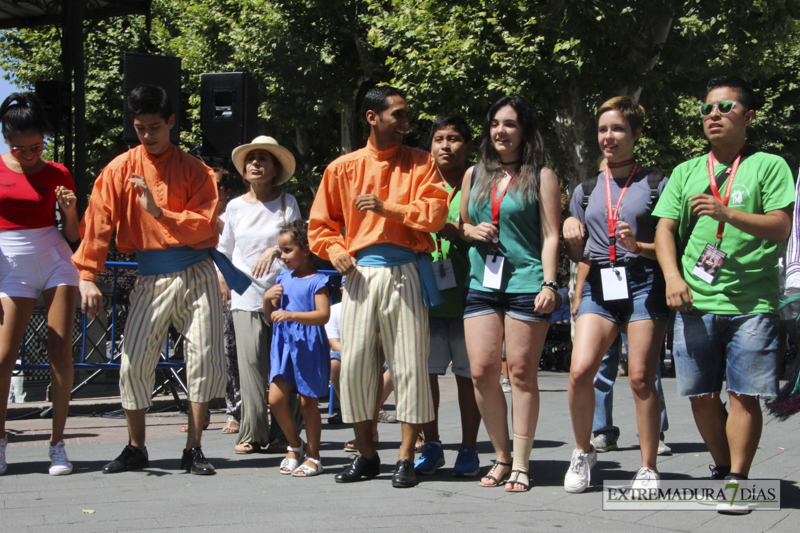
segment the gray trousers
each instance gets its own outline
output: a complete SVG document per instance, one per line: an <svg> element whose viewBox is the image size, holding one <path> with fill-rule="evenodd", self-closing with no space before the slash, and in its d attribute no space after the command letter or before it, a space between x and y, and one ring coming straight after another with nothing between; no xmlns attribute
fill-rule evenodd
<svg viewBox="0 0 800 533"><path fill-rule="evenodd" d="M274 440L281 440L285 438L277 423L270 424L268 413L268 392L270 369L271 325L265 321L260 311L252 311L232 310L235 334L241 392L241 412L240 429L236 444L247 443L264 447ZM299 396L294 393L290 399L290 406L300 429L302 421L299 408Z"/></svg>

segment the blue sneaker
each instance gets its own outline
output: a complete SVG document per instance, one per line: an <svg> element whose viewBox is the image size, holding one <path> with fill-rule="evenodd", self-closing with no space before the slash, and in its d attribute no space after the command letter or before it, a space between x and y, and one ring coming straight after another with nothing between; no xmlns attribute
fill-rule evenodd
<svg viewBox="0 0 800 533"><path fill-rule="evenodd" d="M427 442L423 447L421 454L414 464L415 473L423 475L431 475L435 473L436 469L443 467L445 465L445 461L441 443L433 442Z"/></svg>
<svg viewBox="0 0 800 533"><path fill-rule="evenodd" d="M467 446L462 446L458 451L458 455L453 470L453 477L473 477L479 474L480 466L478 452Z"/></svg>

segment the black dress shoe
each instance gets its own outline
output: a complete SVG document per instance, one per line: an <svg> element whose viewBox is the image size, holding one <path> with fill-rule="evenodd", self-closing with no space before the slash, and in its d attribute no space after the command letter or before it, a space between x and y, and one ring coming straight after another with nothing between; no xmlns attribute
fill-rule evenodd
<svg viewBox="0 0 800 533"><path fill-rule="evenodd" d="M204 456L200 446L197 446L188 450L184 449L181 461L181 468L190 473L196 475L212 475L216 473L215 469Z"/></svg>
<svg viewBox="0 0 800 533"><path fill-rule="evenodd" d="M351 464L346 467L343 471L335 476L336 483L346 483L359 481L363 477L370 479L380 475L380 459L377 453L370 460L360 455L354 455Z"/></svg>
<svg viewBox="0 0 800 533"><path fill-rule="evenodd" d="M395 471L392 480L392 486L396 488L406 488L413 487L417 484L413 463L408 460L399 460L396 465Z"/></svg>
<svg viewBox="0 0 800 533"><path fill-rule="evenodd" d="M132 470L145 468L149 466L149 461L147 449L141 450L129 444L127 444L120 455L113 461L104 466L102 470L103 474L122 472Z"/></svg>

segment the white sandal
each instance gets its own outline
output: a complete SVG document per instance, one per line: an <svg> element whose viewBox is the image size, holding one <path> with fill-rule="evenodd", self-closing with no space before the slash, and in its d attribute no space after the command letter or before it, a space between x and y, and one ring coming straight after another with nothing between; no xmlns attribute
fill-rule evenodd
<svg viewBox="0 0 800 533"><path fill-rule="evenodd" d="M324 470L322 465L321 460L314 459L310 457L306 457L304 461L309 461L313 463L316 467L316 469L304 464L300 464L292 473L292 477L312 477L321 474Z"/></svg>
<svg viewBox="0 0 800 533"><path fill-rule="evenodd" d="M293 452L299 454L299 459L284 458L280 465L280 474L289 475L293 473L303 461L305 450L305 442L304 443L301 438L301 446L294 448L290 446L287 447L287 452Z"/></svg>

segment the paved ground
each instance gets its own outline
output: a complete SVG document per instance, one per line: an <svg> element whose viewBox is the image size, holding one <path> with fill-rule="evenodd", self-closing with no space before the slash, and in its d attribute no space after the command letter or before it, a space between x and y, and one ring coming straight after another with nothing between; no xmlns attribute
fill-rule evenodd
<svg viewBox="0 0 800 533"><path fill-rule="evenodd" d="M478 487L477 479L455 479L450 474L461 434L453 377L442 378L441 434L445 443L447 465L434 476L427 477L414 489L392 489L390 479L400 438L400 425L380 424L382 475L375 480L348 485L336 485L332 478L348 460L341 443L353 437L349 426L323 425L323 458L326 474L312 479L296 479L278 474L279 455L236 456L233 452L234 436L220 434L224 416L216 413L204 438L204 450L219 472L213 477L192 476L178 470L183 438L177 429L186 419L174 413L148 415L148 446L152 465L147 471L102 475L100 468L119 453L127 438L123 419L81 416L70 418L67 428L68 452L76 468L72 476L49 477L46 443L49 421L40 419L9 421L8 473L0 478L0 523L3 531L57 531L61 532L190 530L195 531L232 531L248 527L264 531L469 531L496 530L613 531L750 531L796 532L800 503L800 417L766 424L752 477L781 479L782 511L755 512L743 517L721 516L712 511L676 512L602 511L600 487L604 479L631 479L640 464L628 380L620 377L615 397L615 420L622 430L620 451L603 454L593 472L593 489L576 496L563 491L563 479L573 446L566 396L567 374L542 373L540 420L530 466L534 487L526 494L505 494L502 489ZM707 477L710 458L697 432L686 400L677 400L674 379L663 380L671 425L666 438L675 455L660 458L659 467L665 480ZM487 436L482 429L480 440L481 461L486 470L493 458Z"/></svg>

